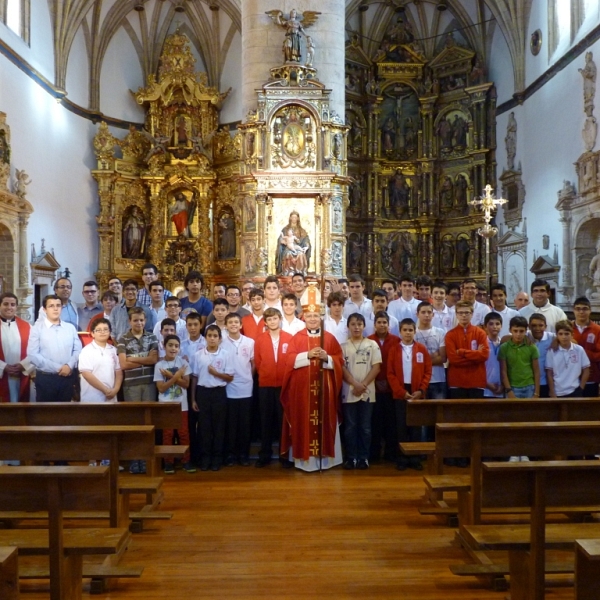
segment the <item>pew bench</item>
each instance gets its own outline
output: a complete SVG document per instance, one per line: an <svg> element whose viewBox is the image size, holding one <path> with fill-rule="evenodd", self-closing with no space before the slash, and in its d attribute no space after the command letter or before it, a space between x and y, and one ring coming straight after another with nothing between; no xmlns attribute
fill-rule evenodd
<svg viewBox="0 0 600 600"><path fill-rule="evenodd" d="M511 596L512 600L543 600L545 591L545 551L553 549L573 549L576 539L600 538L600 523L545 523L549 507L555 507L551 510L561 510L588 505L600 510L600 461L532 461L528 463L484 463L481 475L482 506L494 508L528 507L531 515L530 523L526 524L460 525L460 536L469 547L484 551L508 550Z"/></svg>
<svg viewBox="0 0 600 600"><path fill-rule="evenodd" d="M4 600L18 600L19 596L19 580L18 557L18 550L16 547L2 546L0 549L0 597Z"/></svg>
<svg viewBox="0 0 600 600"><path fill-rule="evenodd" d="M21 509L48 512L48 529L14 529L0 530L0 546L16 546L21 556L49 556L50 600L80 600L82 590L82 556L97 555L116 555L122 553L127 546L131 535L126 528L103 528L63 529L63 511L74 504L83 509L96 507L99 497L108 502L110 481L108 467L60 467L56 466L10 467L0 467L0 507L9 510Z"/></svg>
<svg viewBox="0 0 600 600"><path fill-rule="evenodd" d="M597 600L600 596L600 539L580 539L575 541L575 600Z"/></svg>

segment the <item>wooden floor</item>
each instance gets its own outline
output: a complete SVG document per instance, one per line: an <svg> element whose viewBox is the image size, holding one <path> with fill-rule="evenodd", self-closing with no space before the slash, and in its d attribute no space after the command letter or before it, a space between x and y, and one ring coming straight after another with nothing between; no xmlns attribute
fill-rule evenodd
<svg viewBox="0 0 600 600"><path fill-rule="evenodd" d="M376 465L366 472L346 472L339 468L320 474L284 470L275 464L264 469L233 467L214 473L187 474L181 471L165 478L165 501L160 508L175 512L174 520L149 523L144 532L135 536L122 564L146 566L141 580L120 580L117 588L109 594L89 597L89 584L84 586L84 598L150 600L212 598L260 599L327 598L398 598L410 600L470 600L505 599L508 593L492 591L473 578L460 578L451 574L447 565L465 562L464 551L453 543L454 531L435 518L421 516L418 512L424 489L422 474L414 471L398 472L389 464ZM21 593L26 600L48 599L47 582L24 581ZM548 588L548 600L573 599L573 587Z"/></svg>

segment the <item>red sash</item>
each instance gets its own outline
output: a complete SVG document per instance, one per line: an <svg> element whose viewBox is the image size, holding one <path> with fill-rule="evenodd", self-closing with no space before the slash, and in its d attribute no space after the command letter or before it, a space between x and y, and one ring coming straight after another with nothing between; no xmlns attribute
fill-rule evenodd
<svg viewBox="0 0 600 600"><path fill-rule="evenodd" d="M29 334L31 325L18 317L15 319L21 340L20 359L22 360L26 357ZM28 375L21 374L20 383L19 401L24 402L29 402L29 389L30 379ZM8 382L8 376L4 375L0 380L0 402L10 402ZM0 360L5 361L4 353L2 348L1 327L0 329Z"/></svg>

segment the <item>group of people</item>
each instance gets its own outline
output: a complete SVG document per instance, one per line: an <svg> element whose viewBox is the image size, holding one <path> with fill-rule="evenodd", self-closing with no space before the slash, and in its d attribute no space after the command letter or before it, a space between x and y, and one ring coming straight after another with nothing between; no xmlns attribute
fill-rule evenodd
<svg viewBox="0 0 600 600"><path fill-rule="evenodd" d="M274 441L279 443L279 461L284 468L296 467L310 472L343 464L344 469L368 469L371 460L392 460L398 469L422 469L420 460L398 452L398 442L432 439L432 430L406 427L407 399L503 397L597 396L600 379L600 327L590 320L591 304L585 296L577 299L573 306L575 320L571 323L562 309L550 303L550 285L542 279L531 284L531 298L523 291L515 299L516 309L508 308L505 285L496 284L488 291L472 279L447 285L426 276L384 280L368 299L361 275L325 282L322 299L327 308L323 317L317 286L308 285L302 272L293 274L289 290L280 290L280 279L269 275L260 287L247 280L239 285L214 283L211 301L203 293L204 279L199 271L190 271L184 281L185 291L175 296L161 283L156 265L146 264L142 270L143 287L133 279L111 278L99 301L97 282L87 280L82 289L84 301L79 307L71 301L72 283L67 277L55 280L54 293L45 296L34 326L16 317L18 298L10 292L0 295L0 401L29 401L29 382L33 374L37 402L181 401L182 417L179 429L163 431L165 445L175 439L191 448L182 461L187 472L218 470L223 466L249 466L251 440L260 438L257 469L272 463ZM139 460L129 466L132 473L144 472L145 465ZM165 462L165 473L174 473L174 462Z"/></svg>

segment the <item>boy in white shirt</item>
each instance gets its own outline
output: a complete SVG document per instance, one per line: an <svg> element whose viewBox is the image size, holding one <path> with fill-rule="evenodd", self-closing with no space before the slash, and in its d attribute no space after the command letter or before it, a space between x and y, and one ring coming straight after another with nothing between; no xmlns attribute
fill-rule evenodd
<svg viewBox="0 0 600 600"><path fill-rule="evenodd" d="M189 446L188 411L187 391L190 381L191 369L187 361L180 357L180 341L177 335L169 334L164 337L165 358L158 361L155 366L154 377L158 392L158 402L180 402L182 410L181 424L177 431L180 444ZM190 461L190 453L188 449L183 458L183 469L189 473L193 473L197 470ZM163 434L163 444L172 446L175 429L164 429ZM166 474L174 474L174 464L172 460L166 460L164 470Z"/></svg>
<svg viewBox="0 0 600 600"><path fill-rule="evenodd" d="M342 292L332 292L327 299L327 303L329 310L329 314L324 317L324 327L326 331L332 334L341 346L348 338L348 330L346 318L343 316L344 304L345 301Z"/></svg>
<svg viewBox="0 0 600 600"><path fill-rule="evenodd" d="M305 323L296 317L297 300L295 295L290 293L283 296L282 301L283 316L281 330L289 333L293 336L294 335L306 327Z"/></svg>
<svg viewBox="0 0 600 600"><path fill-rule="evenodd" d="M164 318L171 318L175 323L175 327L176 329L175 334L179 337L182 343L187 337L186 321L180 318L181 308L181 303L178 297L172 296L165 301L166 317ZM157 322L154 328L153 332L157 339L161 340L161 322Z"/></svg>
<svg viewBox="0 0 600 600"><path fill-rule="evenodd" d="M278 280L276 276L268 276L265 280L264 286L265 302L265 308L275 308L282 312L282 306L280 298L280 293Z"/></svg>
<svg viewBox="0 0 600 600"><path fill-rule="evenodd" d="M446 302L447 292L448 288L443 282L437 281L432 284L432 298L433 316L432 325L444 330L446 332L453 328L455 319L454 307L449 307Z"/></svg>
<svg viewBox="0 0 600 600"><path fill-rule="evenodd" d="M399 322L406 318L410 318L416 322L417 318L416 313L419 300L415 298L413 294L414 290L414 279L409 275L403 275L400 279L400 290L401 294L400 298L391 302L390 303L387 311L390 316L394 316Z"/></svg>
<svg viewBox="0 0 600 600"><path fill-rule="evenodd" d="M364 295L365 282L361 275L357 274L354 274L349 277L348 289L349 287L349 298L346 300L343 313L346 318L355 313L361 313L365 318L373 311L371 300Z"/></svg>
<svg viewBox="0 0 600 600"><path fill-rule="evenodd" d="M383 289L378 289L373 292L372 299L372 311L369 315L365 317L365 327L363 333L364 337L368 337L375 333L375 316L379 311L388 312L388 303L389 305L387 294ZM390 333L399 337L399 323L396 318L388 313L389 320L388 325L389 334Z"/></svg>
<svg viewBox="0 0 600 600"><path fill-rule="evenodd" d="M227 404L227 425L225 459L225 466L232 466L237 462L243 466L250 466L249 456L251 437L251 413L253 389L254 363L254 340L241 334L241 320L238 314L230 312L225 319L227 328L228 336L223 339L222 346L231 356L234 371L233 380L226 384Z"/></svg>
<svg viewBox="0 0 600 600"><path fill-rule="evenodd" d="M158 340L158 354L159 360L165 357L165 353L164 340L168 335L176 335L176 325L174 320L167 317L161 321L158 335L156 336Z"/></svg>
<svg viewBox="0 0 600 600"><path fill-rule="evenodd" d="M81 402L96 402L117 401L116 396L121 386L123 378L123 373L120 366L116 348L108 343L110 337L111 329L109 320L105 318L99 318L92 325L91 334L93 338L93 342L84 347L79 356L79 366L81 391L80 396Z"/></svg>
<svg viewBox="0 0 600 600"><path fill-rule="evenodd" d="M519 312L508 307L506 303L507 298L506 287L502 284L496 284L491 287L491 299L493 307L493 311L501 316L502 320L502 327L499 334L500 338L510 334L510 320L514 317L519 316Z"/></svg>
<svg viewBox="0 0 600 600"><path fill-rule="evenodd" d="M381 351L377 342L363 337L365 322L364 316L359 313L353 313L348 319L349 338L342 346L344 359L343 372L342 403L344 416L344 435L346 454L344 469L351 470L355 468L362 470L368 469L371 443L371 425L373 409L376 399L375 385L374 381L380 370L382 361Z"/></svg>
<svg viewBox="0 0 600 600"><path fill-rule="evenodd" d="M484 319L484 324L488 339L488 343L490 350L488 358L486 362L486 374L487 384L484 390L484 397L489 397L500 398L504 397L504 389L502 383L500 364L498 360L498 354L501 342L501 337L500 333L503 328L503 318L498 312L491 312L486 315Z"/></svg>

